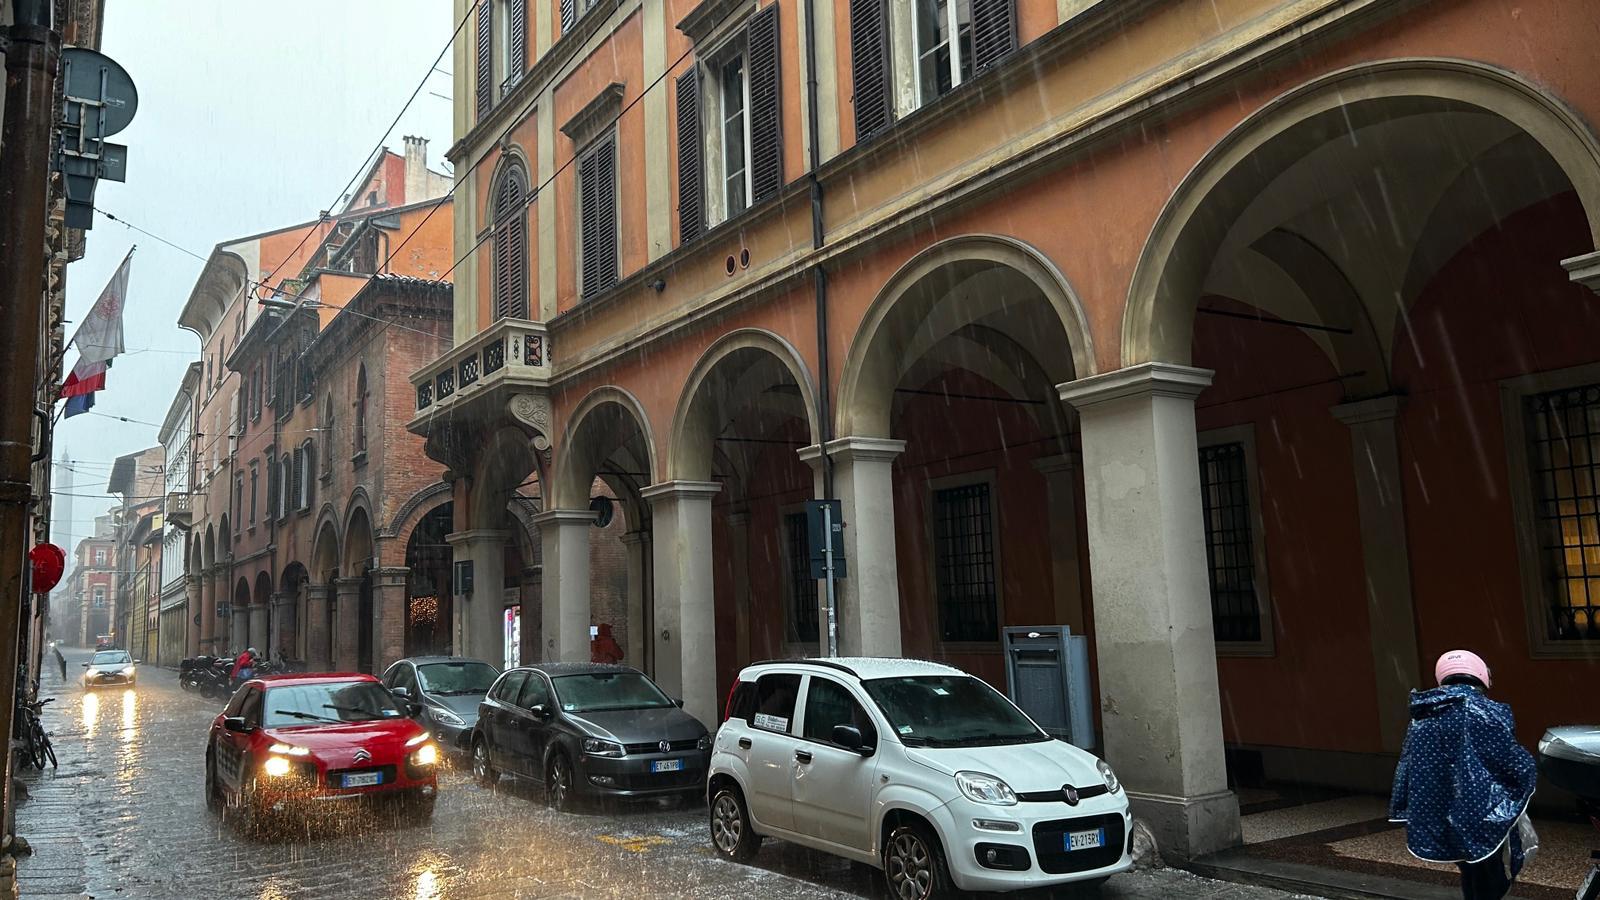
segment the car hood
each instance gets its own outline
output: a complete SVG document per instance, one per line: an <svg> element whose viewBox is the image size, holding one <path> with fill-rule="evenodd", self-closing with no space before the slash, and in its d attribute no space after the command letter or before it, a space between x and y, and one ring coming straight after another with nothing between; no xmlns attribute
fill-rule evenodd
<svg viewBox="0 0 1600 900"><path fill-rule="evenodd" d="M329 769L391 765L400 763L407 751L406 742L427 731L411 719L392 719L324 725L292 726L265 730L265 736L274 741L306 748ZM365 750L371 759L356 760L358 750Z"/></svg>
<svg viewBox="0 0 1600 900"><path fill-rule="evenodd" d="M917 763L952 776L959 771L983 772L1002 778L1015 792L1055 791L1068 784L1081 788L1105 783L1097 768L1097 759L1091 754L1063 741L1049 740L1027 744L949 748L906 747L907 757Z"/></svg>
<svg viewBox="0 0 1600 900"><path fill-rule="evenodd" d="M100 666L90 666L85 671L85 675L95 676L103 673L114 674L119 674L126 668L135 666L132 662Z"/></svg>
<svg viewBox="0 0 1600 900"><path fill-rule="evenodd" d="M696 718L676 706L650 709L636 709L566 714L578 727L593 736L610 739L624 744L660 741L695 740L707 734L705 727Z"/></svg>
<svg viewBox="0 0 1600 900"><path fill-rule="evenodd" d="M448 695L428 694L423 697L428 705L446 709L457 715L469 724L477 719L479 706L486 694L474 693L475 694Z"/></svg>

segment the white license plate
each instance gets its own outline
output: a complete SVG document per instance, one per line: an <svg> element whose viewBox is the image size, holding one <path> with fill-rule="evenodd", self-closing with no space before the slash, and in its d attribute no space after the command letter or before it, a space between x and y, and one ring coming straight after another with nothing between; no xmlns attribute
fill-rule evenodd
<svg viewBox="0 0 1600 900"><path fill-rule="evenodd" d="M379 785L383 779L380 771L367 773L347 774L342 777L342 787L347 788L361 787Z"/></svg>
<svg viewBox="0 0 1600 900"><path fill-rule="evenodd" d="M683 767L683 760L679 759L671 759L669 760L660 760L651 762L651 771L657 773L681 771Z"/></svg>
<svg viewBox="0 0 1600 900"><path fill-rule="evenodd" d="M1072 832L1065 835L1065 851L1074 851L1099 848L1103 846L1105 840L1104 829L1090 831Z"/></svg>

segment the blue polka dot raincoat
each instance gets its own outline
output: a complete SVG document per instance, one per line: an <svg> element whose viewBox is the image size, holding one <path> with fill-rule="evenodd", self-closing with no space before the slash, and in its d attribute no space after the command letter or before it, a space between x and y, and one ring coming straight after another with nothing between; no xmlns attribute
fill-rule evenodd
<svg viewBox="0 0 1600 900"><path fill-rule="evenodd" d="M1516 742L1511 707L1492 701L1472 686L1452 685L1410 694L1411 719L1395 778L1390 807L1390 819L1406 824L1408 850L1420 859L1441 863L1478 862L1496 854L1511 837L1512 875L1521 867L1522 853L1515 826L1534 793L1537 766L1532 755Z"/></svg>

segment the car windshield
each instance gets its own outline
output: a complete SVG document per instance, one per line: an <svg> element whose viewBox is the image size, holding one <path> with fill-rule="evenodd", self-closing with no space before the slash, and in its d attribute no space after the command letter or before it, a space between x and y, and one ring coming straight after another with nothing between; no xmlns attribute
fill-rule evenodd
<svg viewBox="0 0 1600 900"><path fill-rule="evenodd" d="M863 685L903 743L912 746L949 747L1028 743L1050 739L1008 700L978 678L962 675L929 675L866 680Z"/></svg>
<svg viewBox="0 0 1600 900"><path fill-rule="evenodd" d="M644 675L634 672L596 672L555 677L553 681L557 701L563 710L569 712L588 712L669 707L675 704L657 686Z"/></svg>
<svg viewBox="0 0 1600 900"><path fill-rule="evenodd" d="M359 681L273 686L266 691L264 725L269 728L324 723L358 722L402 717L406 714L398 707L389 693L377 682Z"/></svg>
<svg viewBox="0 0 1600 900"><path fill-rule="evenodd" d="M460 662L434 663L419 666L417 670L422 690L428 693L443 695L486 694L499 673L493 667L481 662Z"/></svg>
<svg viewBox="0 0 1600 900"><path fill-rule="evenodd" d="M131 663L131 658L126 651L114 651L110 652L96 652L92 659L92 666L104 666L125 665Z"/></svg>

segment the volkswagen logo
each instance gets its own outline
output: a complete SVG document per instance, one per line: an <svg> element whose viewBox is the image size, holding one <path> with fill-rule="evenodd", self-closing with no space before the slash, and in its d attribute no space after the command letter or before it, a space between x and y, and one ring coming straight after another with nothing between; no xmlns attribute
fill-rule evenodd
<svg viewBox="0 0 1600 900"><path fill-rule="evenodd" d="M1069 784L1062 787L1062 792L1065 802L1071 806L1076 806L1079 802L1080 798L1079 793L1076 787Z"/></svg>
<svg viewBox="0 0 1600 900"><path fill-rule="evenodd" d="M354 754L354 761L358 763L367 762L371 760L371 756L370 752L363 748L359 748ZM1074 798L1073 802L1075 802L1075 793Z"/></svg>
<svg viewBox="0 0 1600 900"><path fill-rule="evenodd" d="M661 740L658 745L659 751L664 754L670 752L671 746L670 742L666 740Z"/></svg>

